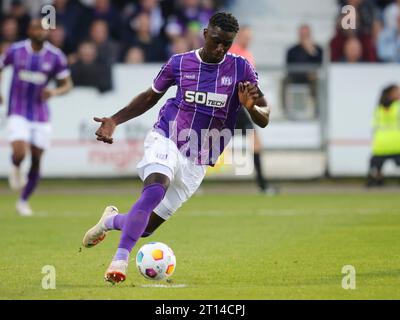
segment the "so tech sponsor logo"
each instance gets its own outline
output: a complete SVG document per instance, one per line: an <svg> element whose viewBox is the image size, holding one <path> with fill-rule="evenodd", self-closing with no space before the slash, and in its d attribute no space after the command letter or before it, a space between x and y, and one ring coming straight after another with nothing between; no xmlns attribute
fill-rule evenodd
<svg viewBox="0 0 400 320"><path fill-rule="evenodd" d="M47 79L45 74L41 72L37 72L25 70L21 70L18 72L18 76L21 81L23 81L38 85L42 85L45 84Z"/></svg>
<svg viewBox="0 0 400 320"><path fill-rule="evenodd" d="M222 94L207 92L193 91L189 90L185 92L184 99L187 103L194 103L211 107L217 108L221 108L225 107L227 100L228 95L226 94Z"/></svg>

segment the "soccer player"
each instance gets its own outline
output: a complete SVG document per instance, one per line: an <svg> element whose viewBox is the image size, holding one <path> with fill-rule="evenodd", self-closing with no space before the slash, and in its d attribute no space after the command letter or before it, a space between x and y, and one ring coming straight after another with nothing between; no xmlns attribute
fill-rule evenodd
<svg viewBox="0 0 400 320"><path fill-rule="evenodd" d="M261 127L267 126L269 119L269 108L258 85L258 76L249 62L242 57L227 53L239 29L237 19L230 14L221 12L212 16L207 27L203 32L205 42L202 48L181 54L173 55L160 71L150 88L136 96L130 104L109 118L93 118L102 124L96 133L98 140L107 143L113 143L112 135L117 125L139 116L154 106L171 86L177 85L176 97L168 100L161 109L156 124L144 141L145 155L138 165L139 176L144 182L144 187L138 200L127 214L120 214L115 206L107 207L98 223L84 234L83 243L84 247L91 247L103 240L109 230L122 230L118 249L105 274L105 280L115 283L125 280L126 276L130 252L140 237L148 236L173 214L196 191L205 175L207 166L214 165L230 138L227 132L233 135L237 113L242 108L246 108L254 122ZM226 137L223 145L218 144L222 135Z"/></svg>
<svg viewBox="0 0 400 320"><path fill-rule="evenodd" d="M23 190L16 205L17 212L23 216L31 216L33 212L29 205L28 200L38 184L40 176L40 164L43 153L49 144L51 127L49 123L49 113L47 101L50 97L66 94L72 87L72 83L64 54L58 49L46 41L49 31L43 28L40 19L33 19L30 23L28 29L28 39L13 44L0 59L0 70L9 65L13 66L13 74L9 98L8 121L7 128L9 141L12 147L12 167L9 178L10 187L14 190ZM29 149L31 156L31 164L26 183L20 168L22 162L26 156ZM55 77L57 82L57 88L47 88L48 82ZM0 103L4 100L0 96Z"/></svg>
<svg viewBox="0 0 400 320"><path fill-rule="evenodd" d="M273 195L278 193L278 189L275 187L269 184L263 173L261 163L262 144L260 138L255 129L254 125L245 109L241 108L237 116L236 129L241 129L243 135L247 134L247 130L250 130L252 136L250 141L254 141L254 153L253 160L256 173L256 181L260 192L269 195ZM254 57L248 48L249 48L252 38L252 34L250 26L242 26L232 46L228 52L239 55L247 59L250 64L255 68L255 61Z"/></svg>

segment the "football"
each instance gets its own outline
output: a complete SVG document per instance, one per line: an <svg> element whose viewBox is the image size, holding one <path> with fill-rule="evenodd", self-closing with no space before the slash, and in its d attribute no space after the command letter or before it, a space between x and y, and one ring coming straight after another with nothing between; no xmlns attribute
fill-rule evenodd
<svg viewBox="0 0 400 320"><path fill-rule="evenodd" d="M169 277L174 273L176 266L176 258L171 248L165 244L160 242L152 242L142 246L139 250L136 257L136 264L139 271L145 278L153 280L161 280L165 279Z"/></svg>

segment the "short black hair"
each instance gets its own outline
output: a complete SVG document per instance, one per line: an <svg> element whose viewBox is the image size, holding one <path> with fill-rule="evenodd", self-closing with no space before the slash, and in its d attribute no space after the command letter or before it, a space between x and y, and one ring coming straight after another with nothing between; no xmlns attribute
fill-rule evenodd
<svg viewBox="0 0 400 320"><path fill-rule="evenodd" d="M225 12L220 12L216 13L210 18L209 23L210 26L217 27L221 28L223 31L228 32L233 32L237 33L239 30L239 24L237 20L232 14Z"/></svg>
<svg viewBox="0 0 400 320"><path fill-rule="evenodd" d="M379 99L379 104L384 106L385 107L389 107L392 103L393 102L390 98L390 95L392 91L399 87L395 84L390 84L384 88L381 94L380 101Z"/></svg>

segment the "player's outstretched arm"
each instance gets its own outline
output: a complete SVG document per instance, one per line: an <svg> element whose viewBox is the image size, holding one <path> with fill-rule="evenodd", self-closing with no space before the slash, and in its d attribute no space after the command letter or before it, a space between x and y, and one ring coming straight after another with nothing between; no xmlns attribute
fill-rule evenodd
<svg viewBox="0 0 400 320"><path fill-rule="evenodd" d="M164 94L155 92L152 88L150 88L143 92L138 95L131 101L129 105L119 111L112 116L108 118L107 117L101 118L95 117L94 120L101 123L100 128L96 132L97 140L102 141L110 144L114 142L112 136L116 126L139 116L147 111L153 107L160 99Z"/></svg>
<svg viewBox="0 0 400 320"><path fill-rule="evenodd" d="M248 111L254 123L263 128L268 125L269 121L270 108L267 106L267 102L264 97L259 97L259 90L257 86L253 84L247 83L239 83L238 93L240 102Z"/></svg>

